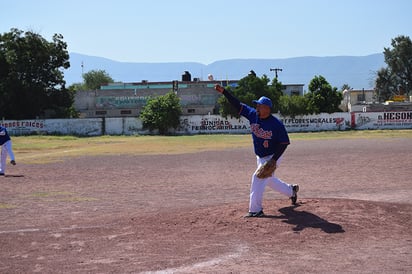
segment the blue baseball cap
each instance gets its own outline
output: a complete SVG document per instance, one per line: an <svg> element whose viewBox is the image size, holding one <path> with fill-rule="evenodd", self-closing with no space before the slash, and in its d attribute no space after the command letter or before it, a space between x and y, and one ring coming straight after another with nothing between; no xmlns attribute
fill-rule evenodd
<svg viewBox="0 0 412 274"><path fill-rule="evenodd" d="M272 102L268 97L264 96L263 96L258 99L260 100L253 100L253 103L258 104L265 105L271 107L272 107Z"/></svg>

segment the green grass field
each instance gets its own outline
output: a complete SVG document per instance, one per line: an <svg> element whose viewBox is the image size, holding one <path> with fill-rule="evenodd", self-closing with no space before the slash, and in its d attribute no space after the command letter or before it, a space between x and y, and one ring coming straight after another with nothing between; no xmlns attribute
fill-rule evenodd
<svg viewBox="0 0 412 274"><path fill-rule="evenodd" d="M17 162L30 163L44 163L58 161L68 157L75 157L87 155L93 156L100 155L134 155L167 154L192 153L202 151L227 149L247 147L251 147L251 137L249 134L239 135L222 135L167 136L111 136L89 137L59 136L19 136L13 137L13 148ZM304 133L290 133L290 140L305 140L361 138L408 138L412 139L412 130L375 130L371 131L336 131Z"/></svg>

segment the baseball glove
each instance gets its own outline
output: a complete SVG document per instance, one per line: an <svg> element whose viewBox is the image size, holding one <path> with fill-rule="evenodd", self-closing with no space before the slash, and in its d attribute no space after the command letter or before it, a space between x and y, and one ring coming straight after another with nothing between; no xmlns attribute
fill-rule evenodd
<svg viewBox="0 0 412 274"><path fill-rule="evenodd" d="M256 176L261 179L271 177L276 169L276 160L272 159L269 160L259 167L259 168L256 173Z"/></svg>

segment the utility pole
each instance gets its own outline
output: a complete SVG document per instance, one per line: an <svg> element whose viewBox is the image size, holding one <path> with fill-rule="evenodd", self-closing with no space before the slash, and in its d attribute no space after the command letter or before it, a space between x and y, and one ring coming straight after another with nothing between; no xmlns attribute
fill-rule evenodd
<svg viewBox="0 0 412 274"><path fill-rule="evenodd" d="M275 76L277 80L278 77L278 71L282 72L280 71L284 70L280 68L270 68L270 71L275 71Z"/></svg>

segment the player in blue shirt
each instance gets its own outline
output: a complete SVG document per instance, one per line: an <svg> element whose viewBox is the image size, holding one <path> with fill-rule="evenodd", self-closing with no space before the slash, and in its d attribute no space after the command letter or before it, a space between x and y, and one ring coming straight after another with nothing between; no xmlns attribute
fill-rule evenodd
<svg viewBox="0 0 412 274"><path fill-rule="evenodd" d="M0 176L4 176L5 175L7 154L11 155L10 156L11 161L9 162L13 165L16 165L14 154L12 148L12 142L6 128L1 126L0 127L0 144L1 148L0 163Z"/></svg>
<svg viewBox="0 0 412 274"><path fill-rule="evenodd" d="M262 164L268 161L275 161L278 166L280 162L280 158L290 143L288 134L282 122L271 114L272 101L268 98L263 96L257 100L252 101L257 105L255 109L241 102L221 86L216 84L215 89L226 97L231 104L238 110L239 114L243 116L249 120L253 139L254 151L257 158L257 168L252 177L250 192L249 212L245 217L260 217L264 216L262 204L262 200L265 186L267 185L273 189L290 198L293 205L296 205L297 199L297 193L299 190L299 186L286 183L281 180L274 175L265 179L261 179L256 176L256 172Z"/></svg>

